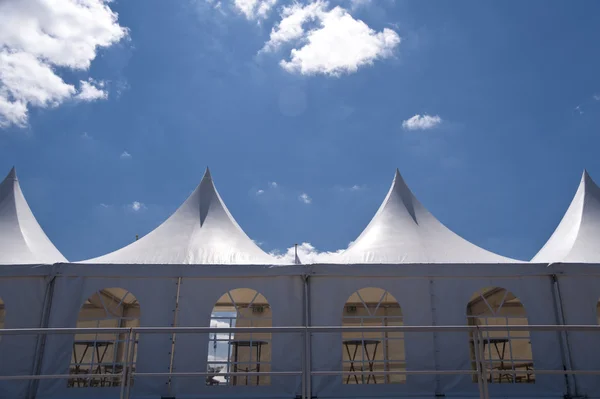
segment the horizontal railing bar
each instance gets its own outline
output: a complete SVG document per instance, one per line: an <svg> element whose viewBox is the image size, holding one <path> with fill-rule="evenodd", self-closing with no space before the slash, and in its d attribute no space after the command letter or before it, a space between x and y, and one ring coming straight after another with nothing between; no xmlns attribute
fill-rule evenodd
<svg viewBox="0 0 600 399"><path fill-rule="evenodd" d="M220 372L216 374L209 372L175 372L171 373L165 372L155 372L141 373L135 372L131 373L132 376L139 377L156 377L160 376L179 377L207 376L225 376L229 375L236 376L267 376L272 375L291 376L302 375L302 371L290 371L288 372L284 371L282 372Z"/></svg>
<svg viewBox="0 0 600 399"><path fill-rule="evenodd" d="M313 371L309 374L314 375L383 375L432 375L430 374L439 375L474 375L479 372L476 370L468 371L470 370L417 370L395 371L388 371Z"/></svg>
<svg viewBox="0 0 600 399"><path fill-rule="evenodd" d="M303 333L307 331L314 333L345 332L448 332L491 331L600 331L600 325L525 325L463 326L456 325L454 326L346 326L316 326L306 327L302 326L284 327L146 327L124 328L34 328L0 329L0 335L31 334L55 334L118 333L126 333L131 331L135 333L169 333L173 332L180 333L247 333ZM484 342L489 338L483 338Z"/></svg>
<svg viewBox="0 0 600 399"><path fill-rule="evenodd" d="M118 373L116 374L66 374L44 375L26 375L4 376L0 376L0 380L27 380L50 379L67 379L88 380L100 378L113 378L122 377L122 373Z"/></svg>
<svg viewBox="0 0 600 399"><path fill-rule="evenodd" d="M437 375L474 375L479 372L476 370L417 370L395 371L311 371L310 374L315 376L338 375ZM175 372L171 373L165 372L148 373L142 372L132 372L131 375L137 377L157 377L161 376L186 377L216 375L224 376L228 375L237 376L270 376L268 375L293 376L302 375L302 371L282 371L278 372L225 372L216 374L209 372ZM0 376L0 381L7 380L31 380L54 379L66 379L89 380L101 378L113 378L122 377L121 373L117 374L60 374L31 376L27 375L5 376ZM494 375L499 374L526 374L571 375L600 375L600 370L533 370L486 370L486 373Z"/></svg>

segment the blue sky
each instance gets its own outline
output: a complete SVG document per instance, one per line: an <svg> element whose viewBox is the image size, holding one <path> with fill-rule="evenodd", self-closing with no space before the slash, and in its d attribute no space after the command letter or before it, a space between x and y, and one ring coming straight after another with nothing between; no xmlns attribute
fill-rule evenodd
<svg viewBox="0 0 600 399"><path fill-rule="evenodd" d="M0 28L0 56L11 57L0 61L0 171L16 165L24 194L44 230L67 258L74 261L94 257L123 246L157 226L181 204L199 182L208 165L221 196L244 231L267 251L281 250L306 241L322 252L344 248L364 229L385 196L397 166L419 200L448 227L474 243L506 256L529 260L550 236L575 193L583 168L600 181L600 44L600 4L596 1L364 1L266 1L271 8L242 8L244 0L115 1L107 4L98 0L98 7L87 12L97 24L86 33L95 47L70 58L80 39L67 35L55 52L36 47L35 35L23 28L20 38ZM284 19L302 12L308 15L299 35L290 40ZM38 63L67 84L47 87L48 78L24 68ZM1 19L37 18L25 10L0 13ZM27 107L27 116L1 102L2 98ZM29 84L37 90L23 94L15 90ZM43 89L55 96L48 100L38 97ZM288 39L274 43L272 30ZM61 27L60 13L48 11ZM405 122L419 114L421 124ZM34 54L16 62L15 54ZM331 51L318 51L318 46L331 46Z"/></svg>

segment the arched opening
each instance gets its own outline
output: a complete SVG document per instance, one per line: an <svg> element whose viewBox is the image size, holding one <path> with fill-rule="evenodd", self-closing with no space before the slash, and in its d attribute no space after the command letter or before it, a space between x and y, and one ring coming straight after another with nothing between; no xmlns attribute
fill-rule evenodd
<svg viewBox="0 0 600 399"><path fill-rule="evenodd" d="M529 331L516 331L507 329L495 331L482 331L482 342L479 342L479 353L484 354L479 358L475 352L475 341L474 333L470 332L470 350L472 367L476 370L478 361L490 383L535 383L535 378L531 342ZM477 292L472 296L467 308L467 325L490 326L517 325L529 325L524 306L515 295L503 288L491 287ZM477 381L476 375L473 381Z"/></svg>
<svg viewBox="0 0 600 399"><path fill-rule="evenodd" d="M245 375L241 373L271 371L271 333L214 333L209 336L209 343L207 365L207 371L213 373L206 378L206 384L214 386L225 385L270 385L270 376L258 375ZM212 311L210 327L272 327L272 315L271 308L267 300L263 295L252 289L236 289L229 291L219 298Z"/></svg>
<svg viewBox="0 0 600 399"><path fill-rule="evenodd" d="M600 324L600 300L599 300L596 305L596 309L597 323Z"/></svg>
<svg viewBox="0 0 600 399"><path fill-rule="evenodd" d="M343 375L343 384L375 384L406 383L406 370L404 340L404 332L342 332L343 370L348 373ZM342 319L342 326L400 326L404 325L401 307L395 298L388 292L379 288L363 288L351 295L346 302Z"/></svg>
<svg viewBox="0 0 600 399"><path fill-rule="evenodd" d="M127 348L127 338L126 334L110 333L81 333L75 335L72 350L70 374L77 376L68 380L68 387L112 387L121 385L121 376L127 355L128 349L132 354L133 368L137 358L137 346L134 342L132 347ZM133 294L124 289L118 288L110 288L97 291L86 300L80 310L76 328L124 328L139 327L140 309L139 303ZM105 377L94 377L101 374L110 374L115 376Z"/></svg>

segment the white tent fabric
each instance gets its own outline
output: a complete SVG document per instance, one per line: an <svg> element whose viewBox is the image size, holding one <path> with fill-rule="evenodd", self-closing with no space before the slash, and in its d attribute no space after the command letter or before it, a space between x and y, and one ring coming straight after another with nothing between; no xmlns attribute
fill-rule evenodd
<svg viewBox="0 0 600 399"><path fill-rule="evenodd" d="M35 264L63 262L67 261L45 234L35 218L24 197L19 184L14 166L0 185L0 264Z"/></svg>
<svg viewBox="0 0 600 399"><path fill-rule="evenodd" d="M416 198L406 184L397 169L391 188L378 211L361 235L351 244L347 250L340 254L341 263L349 264L372 263L510 263L520 262L490 252L471 243L452 232L433 216Z"/></svg>
<svg viewBox="0 0 600 399"><path fill-rule="evenodd" d="M531 262L582 262L595 263L600 262L600 188L594 182L586 171L584 171L577 191L569 207L555 231L541 250L537 253Z"/></svg>
<svg viewBox="0 0 600 399"><path fill-rule="evenodd" d="M187 200L162 224L143 238L127 246L109 254L85 261L82 263L109 264L252 264L277 264L278 260L264 252L248 237L234 220L214 187L210 172L207 168L201 182Z"/></svg>

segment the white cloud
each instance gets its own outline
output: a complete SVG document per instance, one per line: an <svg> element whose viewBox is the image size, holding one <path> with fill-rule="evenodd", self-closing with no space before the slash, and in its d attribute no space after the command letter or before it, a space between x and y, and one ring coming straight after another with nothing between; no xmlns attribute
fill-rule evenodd
<svg viewBox="0 0 600 399"><path fill-rule="evenodd" d="M70 99L88 101L105 98L101 90L90 82L80 81L80 91L74 85L66 82L55 72L57 67L75 70L88 70L99 48L112 46L127 35L127 30L118 24L117 15L108 7L108 0L2 0L0 6L0 127L11 125L23 126L27 124L29 108L34 107L44 108L57 106Z"/></svg>
<svg viewBox="0 0 600 399"><path fill-rule="evenodd" d="M101 99L107 99L108 95L107 91L101 89L104 87L104 81L96 82L92 79L87 80L89 81L80 81L80 92L74 97L80 101L93 101Z"/></svg>
<svg viewBox="0 0 600 399"><path fill-rule="evenodd" d="M580 105L579 105L575 107L575 111L577 111L580 115L584 114L584 111L582 110Z"/></svg>
<svg viewBox="0 0 600 399"><path fill-rule="evenodd" d="M278 187L278 183L276 182L269 182L269 186L272 188L276 188Z"/></svg>
<svg viewBox="0 0 600 399"><path fill-rule="evenodd" d="M304 193L300 194L302 195L299 195L298 199L305 204L310 204L312 203L312 199L308 194Z"/></svg>
<svg viewBox="0 0 600 399"><path fill-rule="evenodd" d="M594 94L593 97L594 100L599 101L600 101L600 94Z"/></svg>
<svg viewBox="0 0 600 399"><path fill-rule="evenodd" d="M107 209L105 208L110 208L110 205L108 205L104 203L100 203L100 207L104 208Z"/></svg>
<svg viewBox="0 0 600 399"><path fill-rule="evenodd" d="M380 32L375 31L362 21L353 18L348 11L339 6L329 10L329 3L323 0L317 0L305 5L297 3L282 8L281 21L272 29L269 40L258 53L273 52L279 49L284 45L293 43L297 48L292 48L289 60L283 60L279 63L287 72L308 75L320 74L332 76L338 76L344 73L352 73L357 71L359 67L372 65L375 60L391 57L401 40L396 32L387 28ZM316 23L316 27L312 28L305 27L310 22Z"/></svg>
<svg viewBox="0 0 600 399"><path fill-rule="evenodd" d="M137 201L133 201L129 206L129 207L132 211L137 212L147 209L145 205L145 204L142 203Z"/></svg>
<svg viewBox="0 0 600 399"><path fill-rule="evenodd" d="M269 14L271 10L276 4L278 0L234 0L234 7L240 12L249 20L265 19Z"/></svg>
<svg viewBox="0 0 600 399"><path fill-rule="evenodd" d="M131 154L126 151L123 151L123 153L121 153L120 158L123 159L130 159L132 158Z"/></svg>
<svg viewBox="0 0 600 399"><path fill-rule="evenodd" d="M407 130L424 130L431 129L437 126L442 123L442 119L437 115L433 116L425 114L426 115L421 115L417 114L409 119L402 122L403 128Z"/></svg>
<svg viewBox="0 0 600 399"><path fill-rule="evenodd" d="M259 195L264 194L264 190L260 189L256 191L256 195Z"/></svg>
<svg viewBox="0 0 600 399"><path fill-rule="evenodd" d="M339 250L332 252L324 251L326 252L321 252L309 243L305 242L297 246L298 257L303 264L320 263L334 263L337 256L344 252L344 250ZM294 264L296 248L292 246L286 250L283 254L277 251L271 252L270 254L278 259L287 264Z"/></svg>
<svg viewBox="0 0 600 399"><path fill-rule="evenodd" d="M359 191L365 188L363 186L355 185L350 188L350 191Z"/></svg>

